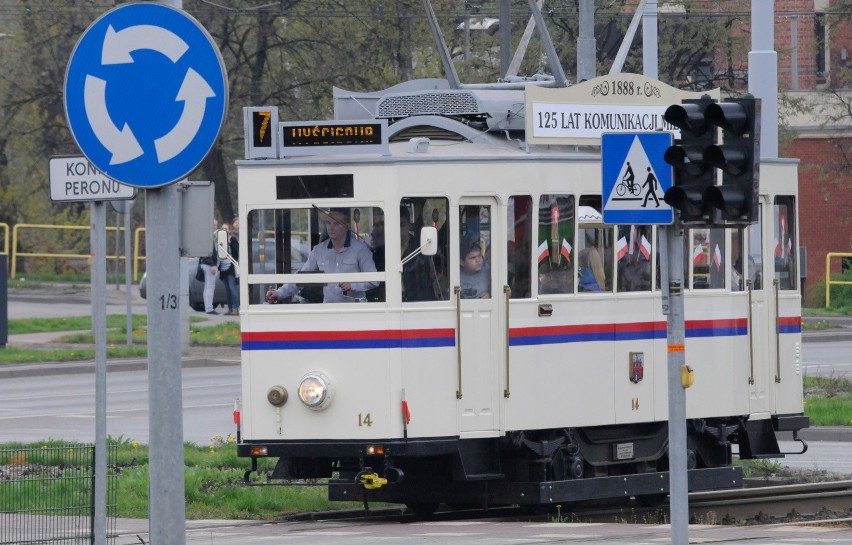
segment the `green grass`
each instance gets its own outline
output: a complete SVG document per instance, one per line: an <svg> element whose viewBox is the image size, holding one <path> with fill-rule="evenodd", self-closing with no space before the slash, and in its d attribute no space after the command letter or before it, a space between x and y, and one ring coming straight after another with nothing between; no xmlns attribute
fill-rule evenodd
<svg viewBox="0 0 852 545"><path fill-rule="evenodd" d="M252 474L252 482L265 486L248 486L243 481L243 474L249 467L249 460L236 457L236 447L231 436L224 438L217 436L206 446L184 445L186 513L187 519L224 519L269 520L291 513L360 507L360 503L328 502L326 486L269 485L266 476L274 467L274 459L259 459L258 474ZM117 445L116 464L109 469L116 475L116 517L143 518L148 515L148 448L125 438L110 438L110 442ZM34 444L13 444L0 446L0 451L18 448L36 448L26 460L26 464L38 464L63 472L63 476L72 476L79 472L79 468L64 467L57 457L49 454L70 445L62 442L45 442ZM69 483L59 483L49 479L38 481L38 497L46 498L74 497L78 492L67 488ZM17 508L30 506L33 491L24 486L16 486L3 495L3 501ZM9 464L9 460L0 460L0 465Z"/></svg>
<svg viewBox="0 0 852 545"><path fill-rule="evenodd" d="M8 320L8 335L64 331L76 331L91 330L91 316L84 316L80 317L50 318L18 319ZM107 328L126 328L126 315L108 315L106 320ZM136 328L147 326L147 315L132 315L132 328Z"/></svg>
<svg viewBox="0 0 852 545"><path fill-rule="evenodd" d="M848 426L852 425L852 395L846 395L844 396L829 398L811 398L805 401L805 414L810 417L811 422L811 426Z"/></svg>
<svg viewBox="0 0 852 545"><path fill-rule="evenodd" d="M79 361L94 360L96 356L94 347L82 346L78 348L58 348L45 350L24 348L16 348L8 347L0 351L0 364L55 362ZM145 356L148 348L144 345L128 346L107 346L107 358L124 358Z"/></svg>
<svg viewBox="0 0 852 545"><path fill-rule="evenodd" d="M20 334L68 331L72 333L59 337L56 342L61 346L46 349L7 347L0 351L0 364L79 361L91 360L95 359L94 336L91 332L91 317L21 319L9 320L8 329L10 335ZM107 320L107 358L141 357L147 355L147 317L143 315L132 315L132 346L127 346L126 323L126 315L108 315ZM211 346L238 346L240 342L240 328L237 322L229 322L212 326L198 326L192 324L204 320L199 317L190 317L190 343L194 345Z"/></svg>
<svg viewBox="0 0 852 545"><path fill-rule="evenodd" d="M810 419L811 426L852 426L852 381L834 377L804 377L804 384L805 398L804 407L805 413Z"/></svg>

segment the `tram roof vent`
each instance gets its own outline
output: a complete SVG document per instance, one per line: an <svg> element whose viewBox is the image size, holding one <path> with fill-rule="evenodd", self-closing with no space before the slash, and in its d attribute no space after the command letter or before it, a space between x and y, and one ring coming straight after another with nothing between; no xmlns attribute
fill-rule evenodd
<svg viewBox="0 0 852 545"><path fill-rule="evenodd" d="M523 131L525 127L524 112L525 94L523 89L504 85L487 85L480 88L449 89L446 80L434 79L422 79L405 82L380 91L370 92L354 92L338 88L334 89L335 120L389 119L392 123L415 117L436 116L468 123L477 124L478 130L498 130ZM432 137L432 134L414 135Z"/></svg>
<svg viewBox="0 0 852 545"><path fill-rule="evenodd" d="M472 92L464 90L442 90L440 91L398 94L389 94L378 101L376 113L377 118L400 118L418 115L438 115L461 116L480 115L485 114L478 99Z"/></svg>

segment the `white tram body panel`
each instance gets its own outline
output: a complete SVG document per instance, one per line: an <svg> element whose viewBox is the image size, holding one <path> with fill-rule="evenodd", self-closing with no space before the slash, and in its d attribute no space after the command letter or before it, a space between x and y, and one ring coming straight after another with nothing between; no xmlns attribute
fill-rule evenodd
<svg viewBox="0 0 852 545"><path fill-rule="evenodd" d="M621 291L620 260L613 246L621 233L634 231L604 225L599 217L581 217L602 190L600 148L530 145L485 132L476 142L433 139L426 150L414 151L408 139L389 143L388 154L360 153L238 161L240 215L250 226L241 233L241 323L243 336L241 454L254 457L276 455L296 465L281 473L287 476L322 476L323 471L304 470L313 453L343 475L344 457L352 463L369 455L335 454L335 446L391 443L396 453L420 441L499 441L515 433L531 437L546 430L582 430L593 438L597 430L619 430L612 444L629 444L631 435L668 420L667 342L656 228L645 227L641 239L654 249L646 258L649 278L646 290ZM686 235L685 358L694 373L694 384L686 391L687 417L691 422L770 422L779 417L802 418L800 299L798 289L778 289L777 249L795 264L797 255L784 246L798 237L793 217L797 188L797 163L788 159L762 162L761 222L752 228ZM267 304L262 294L282 284L297 283L296 270L270 270L268 266L287 246L270 247L283 218L310 215L321 224L325 210L358 209L361 218L383 216L385 270L358 274L384 285L384 301ZM409 205L417 229L431 222L425 203L442 200L447 208L433 215L446 260L440 300L405 302L401 263L400 203ZM529 222L528 234L547 229L545 200L553 194L572 205L563 277L571 287L563 293L546 293L536 234L522 246L516 234L520 221ZM453 291L460 283L461 235L470 221L478 221L477 242L490 271L490 298L457 299ZM605 237L609 275L604 290L581 292L578 283L581 233ZM320 410L309 408L297 398L301 379L314 372L326 378L328 399ZM336 176L351 177L351 195L310 195L310 180ZM282 199L278 180L285 178L307 183L306 196ZM738 286L734 248L749 252L749 280ZM607 474L602 466L630 460L633 446L590 471L587 458L585 476ZM268 400L271 387L286 389L290 399L277 406ZM528 277L528 294L509 291L510 278ZM351 280L343 274L322 274L314 278L330 283ZM783 197L784 227L779 235L777 196ZM285 262L294 268L315 243L303 243L300 258ZM368 239L353 219L350 236ZM464 214L472 209L489 212L477 220ZM417 476L417 463L408 461L404 471ZM518 213L518 202L528 202L527 215ZM266 455L250 450L258 445L269 449ZM526 252L523 260L513 261L515 251ZM408 501L389 492L388 501ZM724 432L718 443L729 450ZM545 451L551 436L538 442Z"/></svg>

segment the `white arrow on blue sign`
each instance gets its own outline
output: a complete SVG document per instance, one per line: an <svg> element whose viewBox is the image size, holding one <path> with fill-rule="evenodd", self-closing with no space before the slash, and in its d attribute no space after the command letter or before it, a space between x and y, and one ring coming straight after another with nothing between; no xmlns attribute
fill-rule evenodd
<svg viewBox="0 0 852 545"><path fill-rule="evenodd" d="M155 3L134 3L120 6L104 14L84 32L71 55L65 79L65 108L69 127L82 152L98 169L111 178L135 187L160 187L184 178L200 164L217 139L225 118L228 101L227 77L221 54L207 31L193 18L181 10Z"/></svg>
<svg viewBox="0 0 852 545"><path fill-rule="evenodd" d="M662 159L666 150L672 143L671 133L662 132L652 133L609 133L602 135L601 144L602 168L603 221L607 224L671 224L673 220L673 210L663 199L664 192L672 186L672 167Z"/></svg>

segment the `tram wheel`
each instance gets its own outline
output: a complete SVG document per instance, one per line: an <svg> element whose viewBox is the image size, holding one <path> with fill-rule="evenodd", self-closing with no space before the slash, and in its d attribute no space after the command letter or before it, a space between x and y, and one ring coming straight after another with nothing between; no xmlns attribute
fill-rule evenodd
<svg viewBox="0 0 852 545"><path fill-rule="evenodd" d="M405 503L406 507L417 516L428 516L434 514L437 509L439 505L438 503L422 502L408 502L410 503Z"/></svg>

